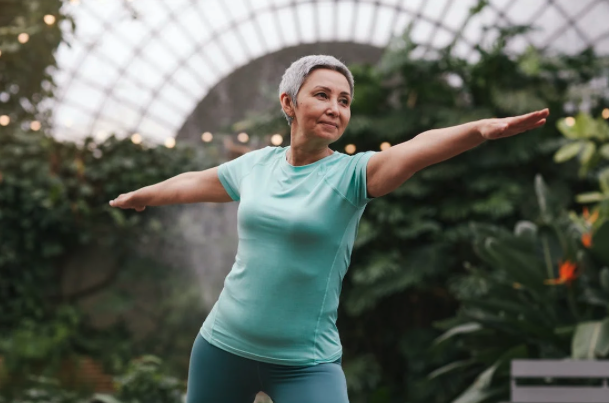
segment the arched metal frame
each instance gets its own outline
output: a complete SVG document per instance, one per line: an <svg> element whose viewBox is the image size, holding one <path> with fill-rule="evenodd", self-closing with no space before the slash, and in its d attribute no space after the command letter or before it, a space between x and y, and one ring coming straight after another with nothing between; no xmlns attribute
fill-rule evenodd
<svg viewBox="0 0 609 403"><path fill-rule="evenodd" d="M464 28L467 10L476 4L476 0L241 0L245 13L239 17L234 17L234 2L229 3L222 0L158 0L154 2L150 0L84 0L77 6L73 5L77 23L98 22L102 28L91 41L76 34L70 41L85 47L73 62L63 63L61 53L58 58L63 80L59 80L59 89L54 108L56 117L54 131L58 137L76 140L84 136L98 133L101 127L124 136L138 131L149 140L156 141L175 135L183 120L176 123L154 113L157 104L184 120L216 83L236 69L256 58L288 46L319 41L348 41L385 47L393 35L399 35L408 23L413 23L413 33L421 22L431 26L418 56L426 57L444 43L436 39L440 33L454 40L463 57L473 58L476 44L491 40L488 30L480 29L482 25L546 24L553 28L542 41L539 31L526 34L527 41L540 47L561 49L560 37L569 32L575 33L578 44L576 50L606 42L609 52L609 26L604 25L594 38L590 33L593 26L579 23L593 13L609 15L609 0L579 0L577 10L571 0L547 0L532 2L528 0L491 0L487 8ZM124 43L129 36L129 27L121 22L127 13L139 13L142 17L130 22L147 31L145 37L131 47L128 58L117 63L110 54L100 51L99 46L106 37L112 36ZM213 26L212 19L220 18L207 10L213 2L224 16L224 23L211 30L204 41L196 41L180 19L187 13L193 13L204 28ZM261 25L260 17L267 14L272 16L275 32L282 34L281 15L291 14L296 43L289 43L281 36L273 38L280 44L273 49L269 43L270 27ZM83 66L92 60L99 61L115 69L116 76L99 84ZM190 51L178 53L164 35L164 30L171 25L180 31L183 39L189 42ZM146 46L159 43L174 59L169 66L163 66L145 54ZM160 85L148 82L130 70L135 63L141 63L162 76ZM139 103L120 95L116 89L123 82L130 83L149 98ZM135 117L131 124L109 115L108 106L113 101L133 112ZM333 23L331 38L322 38L321 15L323 7L332 7ZM63 123L65 107L78 111L82 119L70 133ZM101 100L96 106L78 94L78 85L100 92ZM234 44L246 58L241 63L234 58L223 40L230 33L235 37ZM352 10L348 34L339 31L343 16L339 16L339 8L347 6ZM255 54L251 48L253 38L245 36L240 27L251 24L262 53ZM161 9L165 18L153 24L147 20L147 9ZM372 10L370 24L362 40L360 14ZM180 94L182 106L163 94L170 90ZM304 22L313 24L312 38L306 38ZM198 56L205 64L194 68L188 61ZM214 57L223 58L229 69L221 69ZM383 37L377 36L377 28L383 24L387 28ZM306 7L314 14L310 22L303 14ZM382 11L391 13L389 20L380 18ZM112 12L102 16L99 10L108 11L108 6L113 6ZM159 131L145 129L150 125L155 126ZM478 29L471 32L470 26L478 24ZM216 56L209 54L212 48L217 51ZM181 82L176 77L189 76ZM207 78L212 73L216 80ZM183 85L184 80L193 85ZM70 51L63 48L63 55ZM454 21L456 13L460 21Z"/></svg>

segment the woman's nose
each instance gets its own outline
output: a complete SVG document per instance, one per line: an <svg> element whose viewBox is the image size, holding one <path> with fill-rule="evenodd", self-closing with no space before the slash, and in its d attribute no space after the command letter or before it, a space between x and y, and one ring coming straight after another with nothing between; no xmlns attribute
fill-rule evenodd
<svg viewBox="0 0 609 403"><path fill-rule="evenodd" d="M332 102L330 106L328 107L327 111L328 115L334 116L338 116L339 112L338 104L336 102Z"/></svg>

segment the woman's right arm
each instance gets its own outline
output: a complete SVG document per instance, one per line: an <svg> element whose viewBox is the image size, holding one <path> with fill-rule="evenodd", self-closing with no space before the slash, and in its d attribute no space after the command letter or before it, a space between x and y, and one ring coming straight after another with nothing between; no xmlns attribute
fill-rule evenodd
<svg viewBox="0 0 609 403"><path fill-rule="evenodd" d="M183 173L159 183L139 189L130 193L122 194L110 202L111 206L125 209L129 209L133 208L137 211L143 211L146 206L160 206L174 204L180 204L204 202L229 202L233 200L226 191L218 178L218 167L214 167L203 171L189 172Z"/></svg>

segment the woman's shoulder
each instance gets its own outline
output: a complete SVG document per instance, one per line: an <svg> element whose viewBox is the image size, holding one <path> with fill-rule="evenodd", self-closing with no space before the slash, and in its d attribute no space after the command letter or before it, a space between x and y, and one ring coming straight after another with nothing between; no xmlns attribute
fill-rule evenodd
<svg viewBox="0 0 609 403"><path fill-rule="evenodd" d="M357 165L360 161L369 159L370 156L374 154L374 151L370 151L360 152L356 154L351 155L342 153L337 151L334 151L333 157L329 162L332 167L336 169L344 169L346 166Z"/></svg>
<svg viewBox="0 0 609 403"><path fill-rule="evenodd" d="M240 157L241 158L248 161L251 164L265 163L274 157L279 155L282 151L281 147L266 146L262 148L253 150L248 152Z"/></svg>

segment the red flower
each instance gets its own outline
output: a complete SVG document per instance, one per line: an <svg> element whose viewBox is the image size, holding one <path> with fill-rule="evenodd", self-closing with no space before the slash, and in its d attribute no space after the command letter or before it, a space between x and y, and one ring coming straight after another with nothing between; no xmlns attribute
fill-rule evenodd
<svg viewBox="0 0 609 403"><path fill-rule="evenodd" d="M584 246L584 247L589 248L592 246L592 234L589 232L585 232L587 233L582 234L581 241Z"/></svg>
<svg viewBox="0 0 609 403"><path fill-rule="evenodd" d="M578 277L579 274L578 269L576 264L568 260L565 263L561 262L559 269L559 278L555 279L549 279L545 281L545 284L556 285L561 284L565 284L565 283L569 284Z"/></svg>

